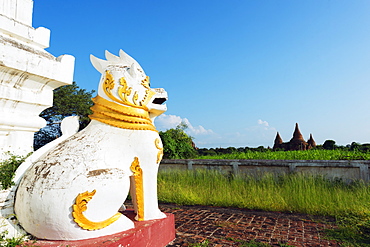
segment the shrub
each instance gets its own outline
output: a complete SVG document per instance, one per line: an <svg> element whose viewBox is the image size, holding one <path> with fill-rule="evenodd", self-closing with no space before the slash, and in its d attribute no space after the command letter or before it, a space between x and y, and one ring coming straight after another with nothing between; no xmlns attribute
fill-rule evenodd
<svg viewBox="0 0 370 247"><path fill-rule="evenodd" d="M169 159L187 159L196 157L197 152L195 150L193 146L193 142L191 137L186 134L184 130L188 127L183 123L179 125L174 129L170 129L164 132L159 133L163 143L164 153L164 157L162 158Z"/></svg>
<svg viewBox="0 0 370 247"><path fill-rule="evenodd" d="M16 169L22 164L29 155L25 156L21 156L15 155L8 153L9 157L9 158L5 160L0 162L0 183L1 189L6 189L10 188L14 184L12 180L15 174Z"/></svg>

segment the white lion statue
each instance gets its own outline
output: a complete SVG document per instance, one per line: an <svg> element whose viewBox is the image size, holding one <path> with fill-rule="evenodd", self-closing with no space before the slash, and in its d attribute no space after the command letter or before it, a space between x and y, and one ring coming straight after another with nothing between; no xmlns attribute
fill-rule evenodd
<svg viewBox="0 0 370 247"><path fill-rule="evenodd" d="M158 133L153 123L154 118L166 111L167 93L162 89L154 89L150 88L149 78L138 63L131 57L121 50L118 57L106 51L106 60L99 59L91 55L91 61L95 68L102 74L97 95L93 100L94 104L92 108L91 123L83 130L73 135L53 148L35 162L26 170L17 190L14 209L21 226L28 232L38 238L54 240L75 240L92 238L121 232L134 227L134 223L118 211L128 196L129 190L133 201L137 220L141 221L164 218L167 216L158 209L157 194L157 177L158 167L163 154L163 147Z"/></svg>

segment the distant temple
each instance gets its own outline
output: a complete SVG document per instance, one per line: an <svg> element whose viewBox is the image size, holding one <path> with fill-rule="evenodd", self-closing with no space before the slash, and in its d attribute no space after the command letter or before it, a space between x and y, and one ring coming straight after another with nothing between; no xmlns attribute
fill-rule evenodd
<svg viewBox="0 0 370 247"><path fill-rule="evenodd" d="M296 123L296 124L292 139L288 142L284 143L278 132L277 133L274 143L273 149L275 150L277 149L281 149L285 151L298 150L307 150L317 146L316 145L311 133L309 139L306 143L298 127L298 123Z"/></svg>

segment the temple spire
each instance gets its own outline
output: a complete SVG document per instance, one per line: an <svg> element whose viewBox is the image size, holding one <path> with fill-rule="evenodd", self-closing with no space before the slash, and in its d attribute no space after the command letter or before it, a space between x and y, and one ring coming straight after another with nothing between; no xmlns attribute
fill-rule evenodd
<svg viewBox="0 0 370 247"><path fill-rule="evenodd" d="M299 123L296 123L295 128L292 139L291 140L291 141L295 140L299 140L304 141L303 137L299 129L298 124Z"/></svg>
<svg viewBox="0 0 370 247"><path fill-rule="evenodd" d="M310 136L310 137L308 141L307 142L309 146L313 148L314 147L316 147L316 143L313 138L311 133Z"/></svg>
<svg viewBox="0 0 370 247"><path fill-rule="evenodd" d="M277 132L276 137L274 141L274 144L273 149L279 148L279 144L280 146L283 142L282 138L280 137L279 132Z"/></svg>
<svg viewBox="0 0 370 247"><path fill-rule="evenodd" d="M279 134L279 133L278 131L275 139L274 144L279 144L283 143L282 139Z"/></svg>
<svg viewBox="0 0 370 247"><path fill-rule="evenodd" d="M283 142L278 131L275 138L274 145L273 149L281 149L286 151L293 150L306 150L317 146L313 139L312 134L310 134L310 138L308 142L305 142L305 141L299 129L298 123L296 123L295 128L293 135L293 136L289 142Z"/></svg>

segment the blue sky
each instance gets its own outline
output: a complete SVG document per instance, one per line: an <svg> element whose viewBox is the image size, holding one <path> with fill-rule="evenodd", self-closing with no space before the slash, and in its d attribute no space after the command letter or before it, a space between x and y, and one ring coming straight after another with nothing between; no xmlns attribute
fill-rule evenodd
<svg viewBox="0 0 370 247"><path fill-rule="evenodd" d="M370 143L370 0L316 0L304 1L290 0L203 0L173 1L167 0L135 1L113 0L102 1L34 0L33 27L45 27L51 30L50 47L46 50L55 56L70 54L76 57L74 79L81 88L96 90L100 77L88 60L90 53L103 59L105 49L116 55L121 48L135 58L150 77L152 86L165 88L169 95L168 111L156 120L157 127L161 130L174 127L182 120L189 124L188 132L198 147L241 147L272 146L277 130L284 141L289 141L294 130L295 123L299 123L302 134L307 140L311 132L318 145L329 139L335 140L340 146L353 142Z"/></svg>

